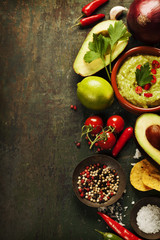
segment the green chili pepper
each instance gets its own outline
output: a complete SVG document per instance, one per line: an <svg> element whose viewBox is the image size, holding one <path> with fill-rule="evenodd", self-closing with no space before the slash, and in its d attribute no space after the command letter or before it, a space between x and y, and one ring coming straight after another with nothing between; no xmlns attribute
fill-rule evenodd
<svg viewBox="0 0 160 240"><path fill-rule="evenodd" d="M104 238L104 240L123 240L123 239L116 235L112 233L106 232L102 232L96 229L94 230L101 234Z"/></svg>

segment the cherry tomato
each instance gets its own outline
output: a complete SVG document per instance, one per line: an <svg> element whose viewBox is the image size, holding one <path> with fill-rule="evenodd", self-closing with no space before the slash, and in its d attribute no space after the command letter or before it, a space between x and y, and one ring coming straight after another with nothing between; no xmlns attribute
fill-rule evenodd
<svg viewBox="0 0 160 240"><path fill-rule="evenodd" d="M98 116L92 116L88 118L87 118L84 125L86 126L90 126L93 130L92 129L91 134L96 135L96 134L101 132L103 127L103 120Z"/></svg>
<svg viewBox="0 0 160 240"><path fill-rule="evenodd" d="M112 148L116 142L116 138L114 134L113 133L109 131L104 131L106 132L102 132L99 134L106 134L106 140L101 140L97 142L99 147L102 149L100 150L108 150Z"/></svg>
<svg viewBox="0 0 160 240"><path fill-rule="evenodd" d="M113 127L115 132L118 133L120 133L124 128L125 123L123 118L121 116L117 115L112 115L114 116L109 117L107 121L107 126L111 126Z"/></svg>

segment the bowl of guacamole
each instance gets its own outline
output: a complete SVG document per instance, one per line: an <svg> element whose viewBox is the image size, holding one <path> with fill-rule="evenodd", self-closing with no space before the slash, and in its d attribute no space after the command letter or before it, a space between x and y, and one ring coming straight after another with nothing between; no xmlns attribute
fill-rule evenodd
<svg viewBox="0 0 160 240"><path fill-rule="evenodd" d="M142 46L136 47L131 49L122 55L116 63L113 68L111 78L111 82L116 96L119 102L123 107L131 112L140 114L146 112L156 112L160 111L160 49L148 46Z"/></svg>

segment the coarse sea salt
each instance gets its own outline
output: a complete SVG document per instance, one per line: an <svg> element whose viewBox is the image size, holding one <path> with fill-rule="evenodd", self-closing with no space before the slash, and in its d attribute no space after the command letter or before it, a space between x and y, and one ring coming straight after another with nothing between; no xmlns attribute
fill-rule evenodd
<svg viewBox="0 0 160 240"><path fill-rule="evenodd" d="M134 159L138 159L142 156L140 151L137 149L136 150L135 155L133 157Z"/></svg>
<svg viewBox="0 0 160 240"><path fill-rule="evenodd" d="M122 221L123 215L122 213L123 209L120 201L119 201L115 203L110 206L104 207L100 207L99 206L98 211L105 213L110 217L119 223L123 226L125 226L125 225ZM121 198L120 200L122 200Z"/></svg>
<svg viewBox="0 0 160 240"><path fill-rule="evenodd" d="M136 219L139 229L145 233L150 234L154 234L160 231L160 209L157 205L153 205L149 204L145 206L144 206L138 211Z"/></svg>

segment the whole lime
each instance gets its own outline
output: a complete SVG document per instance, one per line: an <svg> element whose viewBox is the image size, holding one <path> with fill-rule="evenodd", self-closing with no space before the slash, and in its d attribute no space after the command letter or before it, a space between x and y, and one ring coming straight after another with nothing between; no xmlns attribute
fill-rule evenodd
<svg viewBox="0 0 160 240"><path fill-rule="evenodd" d="M103 110L108 107L113 103L114 97L114 92L112 87L109 82L107 82L104 78L96 76L91 76L84 78L82 81L77 84L77 95L80 101L86 108L94 110Z"/></svg>

